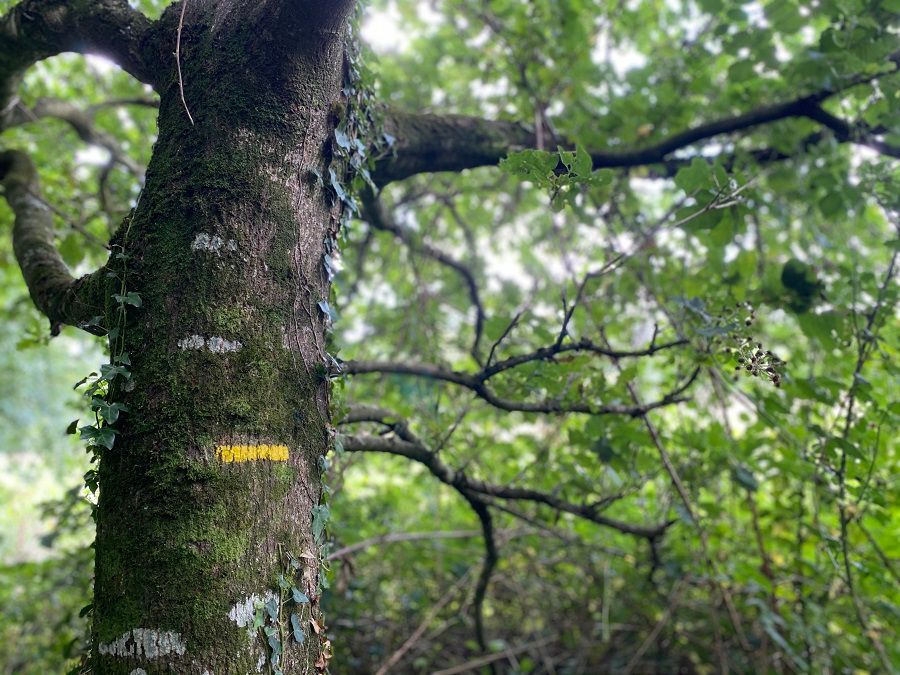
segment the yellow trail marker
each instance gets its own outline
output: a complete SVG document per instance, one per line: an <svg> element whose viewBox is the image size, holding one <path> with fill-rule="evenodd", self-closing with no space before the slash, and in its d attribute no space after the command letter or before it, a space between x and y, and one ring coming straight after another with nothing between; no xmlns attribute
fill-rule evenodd
<svg viewBox="0 0 900 675"><path fill-rule="evenodd" d="M223 463L254 461L262 460L277 461L287 461L289 456L288 446L284 445L277 445L262 444L258 445L218 445L216 448L216 454Z"/></svg>

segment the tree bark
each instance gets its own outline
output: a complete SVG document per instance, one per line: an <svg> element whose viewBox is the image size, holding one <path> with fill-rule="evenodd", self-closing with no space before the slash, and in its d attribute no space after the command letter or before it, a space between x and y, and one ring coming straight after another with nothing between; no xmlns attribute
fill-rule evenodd
<svg viewBox="0 0 900 675"><path fill-rule="evenodd" d="M279 605L278 638L285 652L277 664L285 673L320 672L326 665L328 647L318 606L321 553L313 532L313 514L322 497L321 465L331 441L325 345L326 317L318 305L330 292L322 256L337 232L340 209L316 175L328 174L335 105L341 95L344 30L309 31L303 41L283 39L276 24L238 21L239 3L196 2L186 8L180 46L181 82L173 63L160 87L159 136L136 209L113 243L124 255L114 266L126 292L140 293L141 307L129 308L127 323L112 345L116 354L123 339L132 376L113 379L112 398L127 405L113 449L101 452L91 673L272 673L272 648L253 622L259 604L290 593L278 585L281 576L310 600ZM174 44L179 5L163 16ZM296 613L304 638L302 644L293 635L289 614Z"/></svg>

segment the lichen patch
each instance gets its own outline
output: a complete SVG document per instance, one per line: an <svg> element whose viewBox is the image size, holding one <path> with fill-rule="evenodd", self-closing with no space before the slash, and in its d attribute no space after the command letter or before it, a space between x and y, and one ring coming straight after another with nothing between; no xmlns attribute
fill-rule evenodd
<svg viewBox="0 0 900 675"><path fill-rule="evenodd" d="M200 335L192 335L180 339L177 343L178 348L182 350L193 351L207 350L213 353L220 353L235 352L241 349L243 345L238 340L229 340L225 338L214 336L207 338Z"/></svg>
<svg viewBox="0 0 900 675"><path fill-rule="evenodd" d="M101 643L98 648L100 654L119 657L136 658L151 660L172 654L182 656L187 651L181 634L173 631L159 631L155 629L136 628L125 633L117 639L108 643Z"/></svg>
<svg viewBox="0 0 900 675"><path fill-rule="evenodd" d="M269 591L263 596L256 594L252 594L235 604L228 613L228 618L232 620L237 626L243 628L251 625L254 619L257 603L264 604L275 597L273 591Z"/></svg>
<svg viewBox="0 0 900 675"><path fill-rule="evenodd" d="M232 239L225 240L218 235L210 235L206 233L198 233L190 248L195 251L204 251L214 253L221 256L223 252L233 252L237 250L237 242Z"/></svg>
<svg viewBox="0 0 900 675"><path fill-rule="evenodd" d="M232 341L219 337L214 336L207 339L206 345L209 350L214 353L222 353L236 351L240 349L242 345L237 341Z"/></svg>

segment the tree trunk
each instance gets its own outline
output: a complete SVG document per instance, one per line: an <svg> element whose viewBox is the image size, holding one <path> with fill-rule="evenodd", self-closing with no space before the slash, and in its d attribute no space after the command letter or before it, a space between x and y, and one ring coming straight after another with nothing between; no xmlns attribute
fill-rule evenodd
<svg viewBox="0 0 900 675"><path fill-rule="evenodd" d="M141 307L130 307L120 335L112 337L113 353L128 352L131 375L113 379L112 398L127 405L114 447L100 456L92 673L180 673L317 672L324 669L329 653L318 608L320 552L314 530L321 527L322 462L331 438L325 344L326 320L319 301L328 300L329 282L322 258L336 237L340 209L318 177L327 174L343 71L344 30L282 30L275 12L263 23L234 18L240 4L198 1L187 6L181 38L180 59L185 105L176 73L160 85L159 136L136 209L115 240L113 267L123 292L140 294Z"/></svg>

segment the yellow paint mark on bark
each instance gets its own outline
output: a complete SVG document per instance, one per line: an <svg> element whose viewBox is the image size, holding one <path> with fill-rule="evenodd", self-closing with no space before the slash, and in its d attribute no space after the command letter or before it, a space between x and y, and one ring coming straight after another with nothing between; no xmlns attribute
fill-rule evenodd
<svg viewBox="0 0 900 675"><path fill-rule="evenodd" d="M216 454L221 461L226 463L264 460L275 461L287 461L289 456L288 446L284 445L278 445L260 444L258 445L218 445L216 448Z"/></svg>

